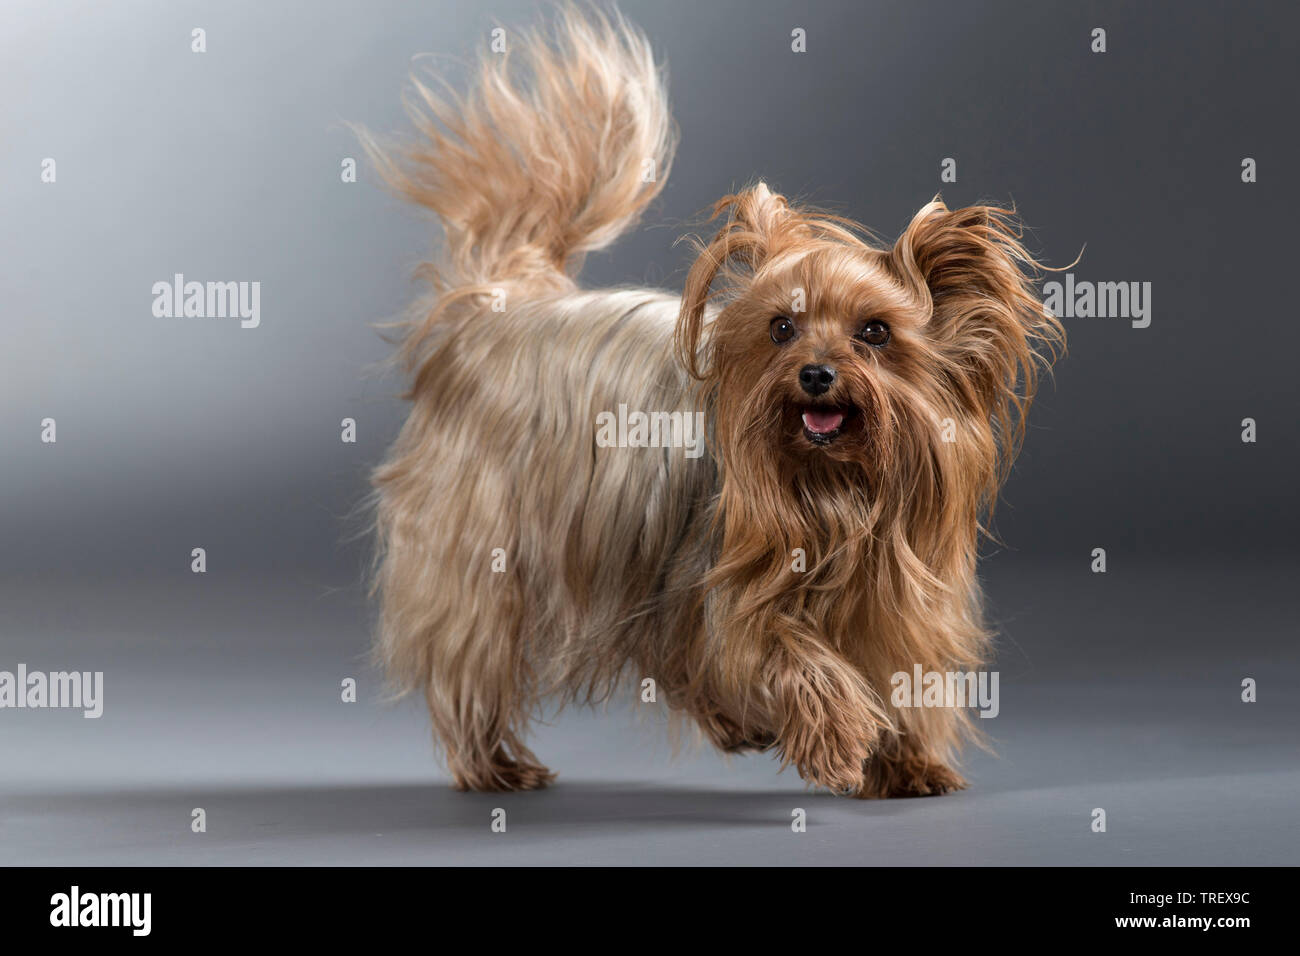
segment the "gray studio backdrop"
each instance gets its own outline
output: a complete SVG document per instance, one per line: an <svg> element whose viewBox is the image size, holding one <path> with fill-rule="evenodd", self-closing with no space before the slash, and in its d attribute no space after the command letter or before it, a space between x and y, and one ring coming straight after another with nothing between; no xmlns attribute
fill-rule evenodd
<svg viewBox="0 0 1300 956"><path fill-rule="evenodd" d="M138 721L92 747L81 724L1 714L24 733L3 735L6 756L73 793L115 773L127 785L158 769L135 734L185 720L190 705L216 740L204 758L156 744L174 767L213 774L281 725L243 725L209 680L220 674L251 709L315 667L330 700L340 673L361 672L369 614L359 586L366 548L354 509L401 418L400 383L378 366L389 350L374 329L419 291L410 275L436 237L431 224L379 189L347 123L386 133L408 130L399 99L417 54L435 53L452 68L484 46L492 26L535 23L545 8L530 2L92 2L9 0L0 7L0 310L0 666L113 667L130 658L197 686L165 690L135 669ZM682 142L668 186L639 231L587 264L585 282L679 286L690 254L675 242L717 197L760 175L782 192L839 210L892 239L937 191L951 205L1015 202L1040 258L1083 281L1151 283L1150 325L1137 329L1125 318L1066 318L1070 353L1043 390L996 525L1006 546L990 558L994 605L1027 679L1064 666L1121 683L1133 670L1068 648L1107 646L1141 655L1153 674L1193 677L1231 700L1246 666L1281 677L1296 670L1284 604L1300 519L1294 493L1297 453L1294 284L1295 8L1276 3L670 2L623 2L666 61ZM152 286L179 273L198 281L260 281L260 326L244 330L236 319L156 318ZM402 760L421 773L435 773L418 715L411 713ZM306 718L263 763L280 767L312 731ZM1109 591L1087 569L1096 547L1108 550ZM192 548L207 549L208 576L190 574ZM1248 662L1212 656L1222 644L1249 648ZM343 417L359 423L356 444L339 441ZM1211 654L1203 670L1186 663L1189 645ZM358 159L358 182L342 182L341 163ZM793 28L806 30L807 53L791 52ZM40 441L45 418L57 421L57 443ZM206 53L191 52L192 29L206 31ZM1243 159L1256 160L1258 182L1242 182ZM1107 52L1091 51L1095 27L1106 29ZM1244 418L1256 420L1258 441L1241 441ZM940 182L943 160L956 160L956 182ZM55 160L56 182L42 182L45 159ZM1097 773L1114 783L1133 766ZM82 755L57 763L64 742Z"/></svg>
<svg viewBox="0 0 1300 956"><path fill-rule="evenodd" d="M277 567L338 559L339 523L398 423L397 383L369 376L387 350L369 325L396 313L415 290L409 273L433 238L433 228L383 194L364 165L357 184L341 183L340 160L360 155L346 121L389 132L406 129L398 99L414 56L427 51L461 59L481 47L493 22L530 23L539 13L534 3L121 3L6 3L3 199L3 563L19 571L81 568L166 573L201 539L220 562ZM1016 551L1073 555L1099 545L1129 556L1286 549L1297 535L1295 357L1300 335L1286 281L1294 251L1288 164L1298 136L1279 108L1295 90L1295 60L1283 49L1274 4L634 3L623 4L667 60L683 144L664 195L642 230L588 265L587 281L679 285L689 253L672 243L716 197L759 174L788 193L834 206L892 238L937 190L952 206L986 199L1017 204L1045 261L1065 266L1084 248L1078 279L1152 283L1152 324L1141 330L1120 319L1070 319L1070 354L1042 398L998 527ZM153 318L151 285L179 272L199 280L260 280L262 323ZM38 442L43 417L58 421L57 449ZM340 443L338 421L357 418L359 443ZM808 53L790 53L791 25L808 30ZM1093 25L1109 29L1106 54L1089 52ZM1259 160L1259 183L1240 182L1242 157ZM1240 420L1257 419L1260 441L1242 445ZM207 30L208 53L190 53L191 27ZM940 183L941 160L957 159L957 183ZM42 184L40 161L57 160L57 184Z"/></svg>

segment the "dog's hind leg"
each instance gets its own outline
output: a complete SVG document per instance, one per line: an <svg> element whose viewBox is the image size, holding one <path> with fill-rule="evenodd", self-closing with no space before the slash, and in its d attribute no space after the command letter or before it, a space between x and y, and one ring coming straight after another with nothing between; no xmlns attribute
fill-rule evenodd
<svg viewBox="0 0 1300 956"><path fill-rule="evenodd" d="M449 698L441 694L431 684L429 706L434 726L446 749L448 767L458 790L508 791L540 789L553 781L555 775L542 765L520 738L520 730L513 726L510 701L486 693L471 691Z"/></svg>
<svg viewBox="0 0 1300 956"><path fill-rule="evenodd" d="M522 618L514 591L516 582L511 574L490 574L490 593L479 595L480 602L470 615L462 615L440 639L426 692L432 723L445 748L448 767L457 789L484 791L534 790L544 787L555 778L524 743L531 699L525 664L518 650Z"/></svg>
<svg viewBox="0 0 1300 956"><path fill-rule="evenodd" d="M417 483L406 476L428 474L418 460L399 459L386 475L379 519L384 545L377 583L383 602L376 652L397 691L419 690L425 697L436 737L441 743L457 789L520 790L545 786L552 778L523 742L534 697L521 643L525 618L521 577L508 556L516 552L512 521L501 512L500 495L485 478L491 471L449 468ZM433 506L433 497L463 502L458 511Z"/></svg>

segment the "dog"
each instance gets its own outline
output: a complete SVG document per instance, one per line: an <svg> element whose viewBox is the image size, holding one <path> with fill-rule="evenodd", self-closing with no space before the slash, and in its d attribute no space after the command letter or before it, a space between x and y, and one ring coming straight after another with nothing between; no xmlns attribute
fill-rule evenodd
<svg viewBox="0 0 1300 956"><path fill-rule="evenodd" d="M975 563L985 523L1016 452L1037 381L1065 339L1030 281L1037 271L1011 211L985 205L949 211L938 198L923 206L894 245L880 247L850 220L793 205L761 181L716 202L713 239L699 240L681 295L641 288L582 290L574 279L584 257L629 229L664 186L677 142L662 72L644 35L617 14L561 8L551 29L512 38L508 52L484 54L465 94L416 80L411 112L420 136L401 145L364 138L370 157L394 191L436 214L444 232L441 253L421 270L431 287L405 320L395 358L409 376L409 416L375 477L377 655L398 692L422 691L456 788L483 791L535 790L554 779L526 744L528 723L543 701L598 703L632 677L724 752L773 751L812 785L862 797L925 796L965 787L954 761L962 744L978 737L967 709L894 706L890 692L895 673L977 671L991 654ZM597 421L623 407L673 424L702 416L706 453L691 457L671 443L621 448L596 441Z"/></svg>

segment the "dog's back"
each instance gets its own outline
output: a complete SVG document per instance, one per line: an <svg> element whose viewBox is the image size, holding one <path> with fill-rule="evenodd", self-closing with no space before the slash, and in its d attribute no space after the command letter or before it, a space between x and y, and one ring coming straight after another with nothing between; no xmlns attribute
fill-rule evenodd
<svg viewBox="0 0 1300 956"><path fill-rule="evenodd" d="M712 465L677 448L604 448L595 440L597 416L627 408L694 415L686 375L671 356L678 297L642 290L579 292L571 276L586 252L603 247L630 226L663 185L671 161L673 134L663 84L645 37L622 21L566 14L552 39L535 35L514 41L507 56L488 54L471 94L448 102L417 86L430 115L416 118L426 139L395 158L369 144L380 169L395 189L438 214L445 232L444 255L426 269L434 290L412 322L399 352L413 376L410 417L376 478L380 548L376 587L383 599L377 651L399 690L423 690L458 786L480 789L525 789L550 779L521 740L537 696L558 688L579 696L603 697L627 662L662 657L644 644L665 639L683 626L688 602L674 598L703 574L683 544L713 492Z"/></svg>

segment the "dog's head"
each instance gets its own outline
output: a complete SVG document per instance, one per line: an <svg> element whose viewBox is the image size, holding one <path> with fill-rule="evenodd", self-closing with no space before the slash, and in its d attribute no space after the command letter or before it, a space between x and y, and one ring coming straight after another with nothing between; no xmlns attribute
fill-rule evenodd
<svg viewBox="0 0 1300 956"><path fill-rule="evenodd" d="M875 530L892 514L914 540L927 523L936 536L944 523L975 527L981 506L990 503L1018 445L1039 365L1054 358L1064 334L1028 281L1036 265L1022 247L1009 212L985 205L950 211L937 200L923 207L892 248L877 248L851 221L796 209L762 184L719 201L714 214L727 220L712 242L702 244L686 283L676 337L679 360L704 387L714 416L714 452L724 470L724 503L753 515L798 502L803 512L865 504Z"/></svg>

